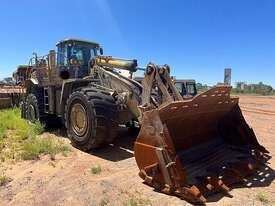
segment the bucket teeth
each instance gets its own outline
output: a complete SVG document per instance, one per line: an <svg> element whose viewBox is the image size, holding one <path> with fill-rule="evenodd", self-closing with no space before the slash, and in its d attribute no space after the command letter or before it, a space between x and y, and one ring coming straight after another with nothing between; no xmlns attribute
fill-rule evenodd
<svg viewBox="0 0 275 206"><path fill-rule="evenodd" d="M215 175L213 175L209 176L199 177L199 178L201 182L197 187L200 188L201 191L204 196L209 196L209 195L217 192L221 192L228 193L230 190L230 188L224 183L222 179Z"/></svg>
<svg viewBox="0 0 275 206"><path fill-rule="evenodd" d="M175 194L184 199L190 201L188 202L197 203L205 203L207 201L206 197L202 194L198 187L197 187L194 185L189 188L185 187L178 188L175 192Z"/></svg>

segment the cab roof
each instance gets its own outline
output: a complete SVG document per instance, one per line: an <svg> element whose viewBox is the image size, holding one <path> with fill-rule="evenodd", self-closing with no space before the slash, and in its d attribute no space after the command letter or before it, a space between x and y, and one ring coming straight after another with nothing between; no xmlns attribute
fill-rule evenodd
<svg viewBox="0 0 275 206"><path fill-rule="evenodd" d="M21 64L23 65L18 65L17 68L26 68L30 66L28 65Z"/></svg>
<svg viewBox="0 0 275 206"><path fill-rule="evenodd" d="M18 65L17 67L17 71L25 71L31 68L31 66L27 65Z"/></svg>
<svg viewBox="0 0 275 206"><path fill-rule="evenodd" d="M75 42L87 44L93 45L97 47L100 47L99 43L91 41L84 40L73 38L68 38L63 40L62 40L58 42L57 42L56 46L61 45L59 44L66 43Z"/></svg>

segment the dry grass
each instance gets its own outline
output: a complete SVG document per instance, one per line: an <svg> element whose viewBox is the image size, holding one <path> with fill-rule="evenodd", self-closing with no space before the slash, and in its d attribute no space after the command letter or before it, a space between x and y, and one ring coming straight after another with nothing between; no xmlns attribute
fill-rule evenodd
<svg viewBox="0 0 275 206"><path fill-rule="evenodd" d="M3 186L4 186L11 181L11 178L8 177L5 172L7 170L0 165L0 187Z"/></svg>
<svg viewBox="0 0 275 206"><path fill-rule="evenodd" d="M141 193L140 192L136 190L134 193L134 194L129 192L129 191L124 190L120 190L121 195L126 197L127 201L124 201L122 205L125 206L151 206L152 204L150 200L146 198L143 198Z"/></svg>
<svg viewBox="0 0 275 206"><path fill-rule="evenodd" d="M270 200L269 200L268 196L263 193L258 193L256 196L256 200L257 200L266 205L270 204Z"/></svg>
<svg viewBox="0 0 275 206"><path fill-rule="evenodd" d="M3 162L8 160L15 161L22 159L25 160L38 159L41 154L49 154L51 159L54 159L56 154L60 152L64 152L68 151L70 147L64 141L51 138L42 138L38 135L44 131L44 125L39 122L32 124L29 123L20 117L20 109L9 109L5 110L1 110L0 113L0 161Z"/></svg>
<svg viewBox="0 0 275 206"><path fill-rule="evenodd" d="M44 138L41 138L33 137L24 143L21 157L25 160L30 160L39 159L40 154L47 154L50 156L51 160L55 160L55 155L59 153L63 153L67 152L70 148L65 142L61 140L48 137Z"/></svg>
<svg viewBox="0 0 275 206"><path fill-rule="evenodd" d="M103 200L102 198L99 204L101 206L105 206L109 204L110 202L107 198L103 198Z"/></svg>
<svg viewBox="0 0 275 206"><path fill-rule="evenodd" d="M140 197L133 196L129 198L128 201L123 203L124 206L148 206L152 205L150 201L151 200L140 198L142 197Z"/></svg>
<svg viewBox="0 0 275 206"><path fill-rule="evenodd" d="M8 177L4 174L2 175L1 173L0 178L0 186L3 186L8 183Z"/></svg>

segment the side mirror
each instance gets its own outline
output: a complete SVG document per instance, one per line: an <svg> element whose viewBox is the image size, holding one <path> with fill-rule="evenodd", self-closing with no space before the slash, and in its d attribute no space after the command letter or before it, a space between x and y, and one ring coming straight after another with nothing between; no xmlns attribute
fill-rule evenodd
<svg viewBox="0 0 275 206"><path fill-rule="evenodd" d="M103 48L101 46L99 50L100 51L100 55L103 55Z"/></svg>

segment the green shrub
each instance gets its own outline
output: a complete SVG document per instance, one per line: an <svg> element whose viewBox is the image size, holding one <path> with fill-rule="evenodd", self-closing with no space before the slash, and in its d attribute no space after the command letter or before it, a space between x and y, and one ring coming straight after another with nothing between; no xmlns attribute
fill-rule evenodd
<svg viewBox="0 0 275 206"><path fill-rule="evenodd" d="M259 193L256 195L256 199L261 202L265 204L269 204L270 202L269 198L264 194L263 193Z"/></svg>
<svg viewBox="0 0 275 206"><path fill-rule="evenodd" d="M4 186L5 185L11 181L11 178L7 177L5 173L5 170L0 167L0 186Z"/></svg>
<svg viewBox="0 0 275 206"><path fill-rule="evenodd" d="M70 150L70 147L64 141L48 137L43 138L33 137L24 143L23 147L22 158L25 160L32 160L39 159L39 155L44 154L48 154L52 160L54 160L56 154L66 152Z"/></svg>
<svg viewBox="0 0 275 206"><path fill-rule="evenodd" d="M93 174L99 174L102 170L100 165L94 165L93 167L92 165L91 172Z"/></svg>
<svg viewBox="0 0 275 206"><path fill-rule="evenodd" d="M236 88L234 88L233 87L232 92L237 94L254 95L273 95L275 94L275 90L272 87L272 86L264 84L263 82L259 82L258 84L247 84L244 82L237 82L236 84Z"/></svg>
<svg viewBox="0 0 275 206"><path fill-rule="evenodd" d="M0 186L4 186L8 181L8 180L7 176L3 175L0 175Z"/></svg>
<svg viewBox="0 0 275 206"><path fill-rule="evenodd" d="M152 205L150 201L151 200L145 199L143 199L139 197L132 196L126 203L125 201L123 205L126 206L147 206Z"/></svg>
<svg viewBox="0 0 275 206"><path fill-rule="evenodd" d="M101 200L99 204L101 206L105 206L109 204L110 202L108 199L105 198L101 199Z"/></svg>
<svg viewBox="0 0 275 206"><path fill-rule="evenodd" d="M62 140L48 137L44 138L37 136L44 131L44 125L38 121L33 124L29 123L25 120L20 117L20 110L18 108L14 109L0 110L0 161L4 161L8 159L12 159L15 160L19 159L30 160L38 159L40 154L49 154L51 159L54 159L56 154L61 152L64 153L70 149L69 145L68 145Z"/></svg>
<svg viewBox="0 0 275 206"><path fill-rule="evenodd" d="M45 130L45 125L40 122L41 121L36 121L34 125L33 124L33 129L34 135L38 135L43 133Z"/></svg>
<svg viewBox="0 0 275 206"><path fill-rule="evenodd" d="M5 129L2 127L0 127L0 142L5 136Z"/></svg>
<svg viewBox="0 0 275 206"><path fill-rule="evenodd" d="M6 137L9 130L15 131L14 133L16 134L17 138L24 140L25 139L32 133L33 127L33 126L28 124L25 120L21 119L20 115L20 111L17 107L16 109L12 109L2 110L0 112L0 120L1 118L0 127L0 138Z"/></svg>

